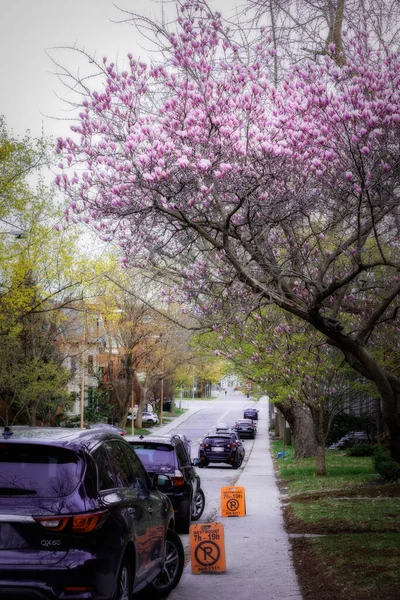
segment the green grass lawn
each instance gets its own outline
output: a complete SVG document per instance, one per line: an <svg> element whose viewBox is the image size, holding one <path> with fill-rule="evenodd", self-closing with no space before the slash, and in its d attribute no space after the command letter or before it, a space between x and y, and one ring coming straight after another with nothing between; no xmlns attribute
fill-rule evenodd
<svg viewBox="0 0 400 600"><path fill-rule="evenodd" d="M280 488L285 497L284 515L288 532L297 535L292 538L293 557L304 597L308 600L394 600L400 598L400 484L384 484L375 471L371 457L350 457L343 451L327 451L327 476L316 477L316 459L294 460L292 448L285 448L289 455L280 459L276 458L283 446L277 441L272 448ZM315 537L303 537L303 534L315 534Z"/></svg>

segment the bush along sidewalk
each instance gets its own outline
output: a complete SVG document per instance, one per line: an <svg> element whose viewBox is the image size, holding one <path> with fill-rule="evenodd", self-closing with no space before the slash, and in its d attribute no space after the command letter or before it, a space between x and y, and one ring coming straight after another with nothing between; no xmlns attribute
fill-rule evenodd
<svg viewBox="0 0 400 600"><path fill-rule="evenodd" d="M305 600L398 600L400 587L400 481L396 476L398 472L385 451L380 447L374 450L373 456L365 456L368 451L360 452L361 456L350 456L354 451L327 450L327 476L315 477L315 459L294 460L291 447L286 448L287 456L277 459L282 442L273 443L274 459L279 487L281 491L284 516L287 530L291 539L294 563Z"/></svg>

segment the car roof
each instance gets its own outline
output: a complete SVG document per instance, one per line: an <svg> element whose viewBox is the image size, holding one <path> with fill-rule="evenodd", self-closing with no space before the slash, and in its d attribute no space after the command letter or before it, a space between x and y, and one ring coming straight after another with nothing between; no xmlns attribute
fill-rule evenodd
<svg viewBox="0 0 400 600"><path fill-rule="evenodd" d="M11 435L5 431L0 436L0 443L14 444L16 443L48 445L63 447L67 447L78 452L81 448L89 450L99 442L105 439L111 439L124 440L122 436L107 429L97 428L93 429L89 429L54 427L40 427L19 426L10 428Z"/></svg>
<svg viewBox="0 0 400 600"><path fill-rule="evenodd" d="M172 438L166 435L164 436L160 435L156 436L155 435L137 436L127 435L123 437L127 442L140 444L141 443L151 443L158 444L162 443L164 444L177 445L175 444L183 441L179 438Z"/></svg>
<svg viewBox="0 0 400 600"><path fill-rule="evenodd" d="M239 419L235 422L238 423L252 423L252 420L251 419L247 419L243 418L244 419Z"/></svg>
<svg viewBox="0 0 400 600"><path fill-rule="evenodd" d="M258 412L258 409L255 407L247 407L243 410L248 411L254 411Z"/></svg>

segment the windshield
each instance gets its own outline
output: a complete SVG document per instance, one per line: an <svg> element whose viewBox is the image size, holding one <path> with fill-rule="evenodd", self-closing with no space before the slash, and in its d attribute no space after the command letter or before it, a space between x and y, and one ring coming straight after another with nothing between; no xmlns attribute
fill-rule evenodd
<svg viewBox="0 0 400 600"><path fill-rule="evenodd" d="M42 498L54 498L70 495L77 486L80 480L82 471L82 464L77 455L64 449L55 447L17 444L0 444L0 497L9 496L32 496Z"/></svg>

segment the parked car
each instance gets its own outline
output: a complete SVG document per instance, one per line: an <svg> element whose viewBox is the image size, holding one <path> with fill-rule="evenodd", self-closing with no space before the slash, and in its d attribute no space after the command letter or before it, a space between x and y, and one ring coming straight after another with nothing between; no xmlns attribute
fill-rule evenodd
<svg viewBox="0 0 400 600"><path fill-rule="evenodd" d="M335 443L330 446L330 449L343 449L351 447L359 443L367 444L369 443L373 443L374 439L369 437L365 432L356 432L352 431L347 434L341 438Z"/></svg>
<svg viewBox="0 0 400 600"><path fill-rule="evenodd" d="M246 419L258 420L258 409L257 409L253 407L246 407L243 414L243 418Z"/></svg>
<svg viewBox="0 0 400 600"><path fill-rule="evenodd" d="M188 453L189 457L191 457L191 440L187 438L187 437L185 434L181 433L175 433L171 435L171 437L175 437L182 440Z"/></svg>
<svg viewBox="0 0 400 600"><path fill-rule="evenodd" d="M121 435L126 435L126 431L118 426L106 423L97 423L95 424L90 424L88 428L91 429L100 428L108 430L112 432L117 433Z"/></svg>
<svg viewBox="0 0 400 600"><path fill-rule="evenodd" d="M151 411L143 411L142 416L142 424L145 425L150 426L159 422L159 418L157 414ZM135 418L136 420L136 415Z"/></svg>
<svg viewBox="0 0 400 600"><path fill-rule="evenodd" d="M218 423L215 427L215 431L217 432L221 432L230 431L231 429L229 425L225 423Z"/></svg>
<svg viewBox="0 0 400 600"><path fill-rule="evenodd" d="M133 449L120 435L104 428L83 430L56 428L23 428L15 432L5 427L0 444L0 597L16 597L50 599L124 600L145 587L152 597L163 597L179 583L184 565L184 553L182 543L176 532L172 505L166 494L173 484L168 475L159 475L153 483Z"/></svg>
<svg viewBox="0 0 400 600"><path fill-rule="evenodd" d="M246 438L246 437L254 439L256 435L257 429L256 422L251 419L239 419L235 424L233 428L238 434L241 439Z"/></svg>
<svg viewBox="0 0 400 600"><path fill-rule="evenodd" d="M217 434L222 433L229 434L231 437L233 441L235 441L243 446L241 439L236 431L228 426L229 425L222 424L222 429L218 424L215 428L214 432L211 432ZM244 447L243 450L244 452Z"/></svg>
<svg viewBox="0 0 400 600"><path fill-rule="evenodd" d="M165 474L170 476L173 486L166 492L172 503L175 514L176 528L179 533L188 533L191 522L199 519L204 511L205 501L204 493L201 487L201 480L188 453L183 440L175 436L138 436L127 436L127 441L132 445L147 471L150 475Z"/></svg>
<svg viewBox="0 0 400 600"><path fill-rule="evenodd" d="M208 434L202 441L199 446L199 467L207 467L211 463L222 463L229 464L236 470L242 463L245 456L245 452L242 441L237 438L236 432L231 432L217 432L213 434Z"/></svg>

